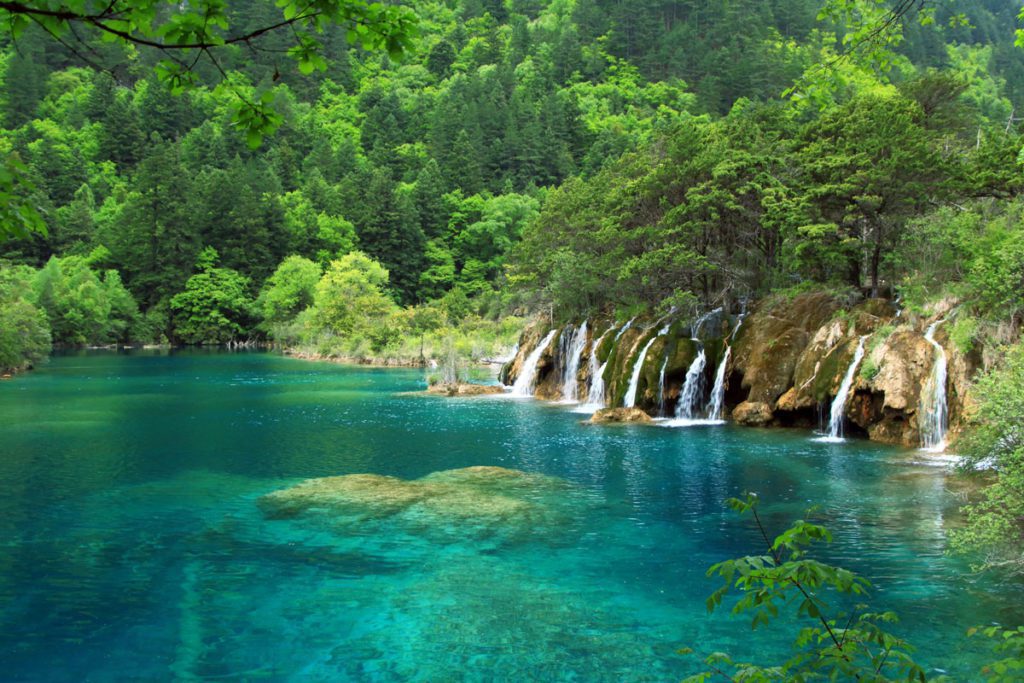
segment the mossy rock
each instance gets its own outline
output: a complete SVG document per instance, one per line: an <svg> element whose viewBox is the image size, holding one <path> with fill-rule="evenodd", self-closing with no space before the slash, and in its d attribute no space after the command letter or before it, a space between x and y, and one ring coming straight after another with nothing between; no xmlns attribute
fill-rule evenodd
<svg viewBox="0 0 1024 683"><path fill-rule="evenodd" d="M456 383L438 383L429 386L427 390L429 394L449 397L490 395L501 394L505 392L504 387L493 385L485 385L462 382Z"/></svg>
<svg viewBox="0 0 1024 683"><path fill-rule="evenodd" d="M615 331L604 336L597 350L597 358L600 363L607 362L616 343L615 340L616 335L622 326L611 321L599 334L596 330L593 334L593 340L600 338L605 332L614 327Z"/></svg>
<svg viewBox="0 0 1024 683"><path fill-rule="evenodd" d="M604 378L610 405L617 406L621 404L627 390L632 371L635 356L642 348L651 334L656 334L657 330L646 330L634 326L624 333L610 353Z"/></svg>
<svg viewBox="0 0 1024 683"><path fill-rule="evenodd" d="M892 302L883 298L870 298L854 307L854 311L867 314L873 317L883 320L888 320L894 318L896 313L896 309Z"/></svg>
<svg viewBox="0 0 1024 683"><path fill-rule="evenodd" d="M607 408L599 410L587 421L591 424L625 423L632 424L644 424L652 422L652 418L644 411L638 408L634 408L617 407L615 408Z"/></svg>
<svg viewBox="0 0 1024 683"><path fill-rule="evenodd" d="M812 394L815 400L820 403L831 401L834 397L856 352L856 348L859 342L858 338L847 338L844 343L839 344L821 359L820 366L812 384Z"/></svg>
<svg viewBox="0 0 1024 683"><path fill-rule="evenodd" d="M776 297L765 300L747 317L733 345L733 366L743 374L743 387L749 389L748 401L773 405L792 386L798 361L814 334L833 317L840 304L836 298L824 291L798 295L791 299Z"/></svg>
<svg viewBox="0 0 1024 683"><path fill-rule="evenodd" d="M512 540L526 540L539 534L556 533L567 526L565 503L570 487L563 479L498 467L480 466L433 473L415 481L373 474L356 474L305 480L292 487L269 493L256 502L266 518L300 520L344 531L357 524L364 530L384 525L400 527L404 531L448 542L471 538L488 538L500 543Z"/></svg>
<svg viewBox="0 0 1024 683"><path fill-rule="evenodd" d="M550 330L546 323L541 320L536 320L525 328L518 341L519 347L515 357L508 363L503 366L500 372L501 381L507 385L513 385L518 378L525 360Z"/></svg>

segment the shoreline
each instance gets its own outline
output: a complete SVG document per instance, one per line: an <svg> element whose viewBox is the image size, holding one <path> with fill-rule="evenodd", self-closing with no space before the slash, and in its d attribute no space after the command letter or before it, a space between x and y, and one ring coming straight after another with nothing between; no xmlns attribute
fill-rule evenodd
<svg viewBox="0 0 1024 683"><path fill-rule="evenodd" d="M328 362L341 365L353 365L375 367L435 369L439 367L436 360L431 358L418 358L414 359L398 358L363 357L327 355L291 348L268 349L269 351L276 351L282 355L301 360L321 362ZM475 367L500 369L504 362L488 359L479 360L468 363Z"/></svg>

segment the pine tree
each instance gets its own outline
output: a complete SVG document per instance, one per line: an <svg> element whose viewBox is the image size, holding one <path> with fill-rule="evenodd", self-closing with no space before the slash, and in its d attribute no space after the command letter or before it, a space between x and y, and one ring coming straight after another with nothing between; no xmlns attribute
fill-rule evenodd
<svg viewBox="0 0 1024 683"><path fill-rule="evenodd" d="M425 267L424 251L426 239L420 226L415 205L409 192L398 193L396 184L383 169L375 169L372 173L366 191L368 209L366 217L357 226L360 247L370 256L384 265L391 274L390 285L400 302L407 304L415 301L420 275Z"/></svg>
<svg viewBox="0 0 1024 683"><path fill-rule="evenodd" d="M444 235L447 229L449 214L447 205L443 197L447 190L437 162L433 159L429 159L418 175L415 185L413 197L419 219L420 226L428 239L436 238Z"/></svg>

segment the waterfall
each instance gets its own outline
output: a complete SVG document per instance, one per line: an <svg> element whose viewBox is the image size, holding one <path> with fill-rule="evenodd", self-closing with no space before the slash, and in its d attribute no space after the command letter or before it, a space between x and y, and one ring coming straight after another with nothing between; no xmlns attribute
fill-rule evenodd
<svg viewBox="0 0 1024 683"><path fill-rule="evenodd" d="M623 405L628 408L635 407L636 394L639 380L645 358L649 349L659 336L655 334L642 349L635 362L627 391L625 395Z"/></svg>
<svg viewBox="0 0 1024 683"><path fill-rule="evenodd" d="M865 342L869 335L860 336L854 356L849 366L831 406L829 428L829 435L824 438L828 441L843 441L843 431L844 415L849 393L853 383L857 369L865 353Z"/></svg>
<svg viewBox="0 0 1024 683"><path fill-rule="evenodd" d="M939 320L928 327L924 338L936 349L936 358L927 387L930 391L923 391L919 411L921 445L924 450L936 453L944 452L946 445L945 439L948 426L948 409L946 392L947 370L947 359L944 349L934 338L935 330L946 320ZM925 397L930 395L931 401L926 403Z"/></svg>
<svg viewBox="0 0 1024 683"><path fill-rule="evenodd" d="M668 333L670 329L671 325L666 325L651 338L643 348L635 361L630 381L624 399L623 405L628 408L635 408L636 394L640 376L647 353L650 348L658 338Z"/></svg>
<svg viewBox="0 0 1024 683"><path fill-rule="evenodd" d="M744 310L738 316L736 325L730 337L730 342L735 340L736 335L740 329L747 314L744 305Z"/></svg>
<svg viewBox="0 0 1024 683"><path fill-rule="evenodd" d="M613 343L617 342L626 331L631 328L632 325L636 319L635 315L633 318L629 319L617 333L613 339Z"/></svg>
<svg viewBox="0 0 1024 683"><path fill-rule="evenodd" d="M658 397L659 415L664 415L664 398L665 378L669 357L668 353L666 352L660 369L659 378Z"/></svg>
<svg viewBox="0 0 1024 683"><path fill-rule="evenodd" d="M586 403L580 408L595 411L604 407L604 393L605 389L603 375L608 363L599 364L597 353L605 337L613 331L615 327L611 327L592 343L589 358L590 383Z"/></svg>
<svg viewBox="0 0 1024 683"><path fill-rule="evenodd" d="M717 314L722 312L723 309L720 307L709 311L697 319L692 328L691 336L695 341L699 338L701 329L708 319Z"/></svg>
<svg viewBox="0 0 1024 683"><path fill-rule="evenodd" d="M568 348L568 360L564 369L562 390L563 402L576 402L578 397L578 373L583 350L587 340L587 322L584 321L571 338Z"/></svg>
<svg viewBox="0 0 1024 683"><path fill-rule="evenodd" d="M707 410L707 417L711 420L721 420L724 403L724 384L726 369L731 353L731 346L726 346L723 356L716 371L715 380Z"/></svg>
<svg viewBox="0 0 1024 683"><path fill-rule="evenodd" d="M704 370L706 365L706 354L702 343L694 337L692 341L697 345L698 353L688 369L676 408L676 417L683 419L696 419L700 401L702 397L704 384L703 379Z"/></svg>
<svg viewBox="0 0 1024 683"><path fill-rule="evenodd" d="M556 328L550 331L541 341L525 360L518 376L512 387L511 394L518 397L532 397L536 384L537 366L542 355L549 345L557 332Z"/></svg>
<svg viewBox="0 0 1024 683"><path fill-rule="evenodd" d="M731 354L731 345L727 345L725 349L721 360L716 371L714 384L706 411L708 420L721 421L724 406L725 376L727 367ZM746 316L745 305L742 313L738 316L736 324L729 338L730 343L734 340Z"/></svg>

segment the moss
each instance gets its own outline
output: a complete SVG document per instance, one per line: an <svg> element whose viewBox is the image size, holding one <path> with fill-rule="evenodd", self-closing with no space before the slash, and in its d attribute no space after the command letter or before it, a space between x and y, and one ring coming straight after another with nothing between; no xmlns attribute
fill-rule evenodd
<svg viewBox="0 0 1024 683"><path fill-rule="evenodd" d="M839 345L821 360L821 364L816 375L812 386L813 396L816 401L821 402L828 401L833 395L833 388L836 377L845 371L853 357L856 342L848 339L847 343Z"/></svg>
<svg viewBox="0 0 1024 683"><path fill-rule="evenodd" d="M658 389L660 378L661 368L671 343L671 338L668 334L654 342L649 350L642 369L640 384L638 390L638 403L642 403L640 398L645 397L653 401L657 400ZM650 397L646 395L645 391L650 393Z"/></svg>
<svg viewBox="0 0 1024 683"><path fill-rule="evenodd" d="M865 313L878 318L891 318L894 314L894 308L891 302L885 299L879 298L872 298L865 301L856 307L857 311Z"/></svg>
<svg viewBox="0 0 1024 683"><path fill-rule="evenodd" d="M668 367L666 369L666 376L670 378L682 378L697 355L696 345L690 338L684 338L680 339L674 339L674 346L672 349Z"/></svg>
<svg viewBox="0 0 1024 683"><path fill-rule="evenodd" d="M770 306L786 303L808 295L824 295L832 298L841 299L851 303L859 298L860 294L855 288L848 285L831 285L809 281L805 281L796 285L776 290L765 300Z"/></svg>
<svg viewBox="0 0 1024 683"><path fill-rule="evenodd" d="M970 354L973 349L979 332L980 326L978 319L970 316L961 316L956 318L952 325L949 328L949 336L950 340L959 351L965 355Z"/></svg>
<svg viewBox="0 0 1024 683"><path fill-rule="evenodd" d="M597 357L599 362L602 363L606 362L611 354L615 345L615 337L621 325L613 323L617 331L606 335L598 347L597 352ZM602 335L595 330L595 339L599 338Z"/></svg>
<svg viewBox="0 0 1024 683"><path fill-rule="evenodd" d="M880 371L880 367L872 358L868 357L862 363L859 374L861 378L869 382L875 379Z"/></svg>
<svg viewBox="0 0 1024 683"><path fill-rule="evenodd" d="M607 359L607 366L604 376L605 384L608 389L609 405L614 406L620 405L628 385L628 371L624 368L632 368L630 361L637 339L643 332L635 327L625 332L612 349Z"/></svg>

